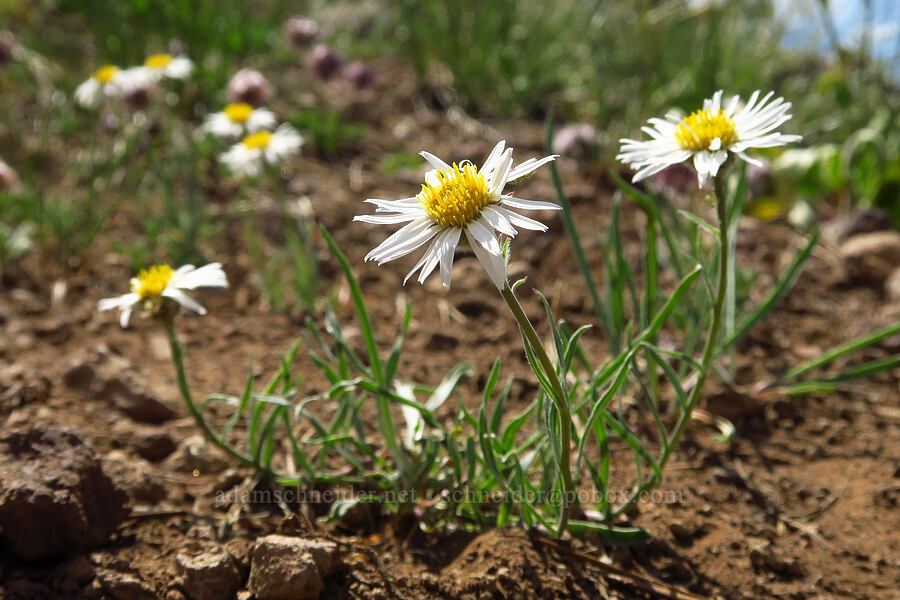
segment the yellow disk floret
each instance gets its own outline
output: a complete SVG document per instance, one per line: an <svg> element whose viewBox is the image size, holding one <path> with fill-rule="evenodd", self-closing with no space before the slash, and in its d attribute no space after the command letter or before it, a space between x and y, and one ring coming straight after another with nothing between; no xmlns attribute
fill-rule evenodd
<svg viewBox="0 0 900 600"><path fill-rule="evenodd" d="M232 103L225 107L223 112L231 122L243 124L249 119L254 109L250 104L244 103Z"/></svg>
<svg viewBox="0 0 900 600"><path fill-rule="evenodd" d="M94 72L93 76L99 83L104 84L108 83L116 74L119 70L119 68L115 66L111 65L105 65Z"/></svg>
<svg viewBox="0 0 900 600"><path fill-rule="evenodd" d="M168 265L162 264L152 266L139 272L136 278L132 280L131 285L132 292L138 295L143 300L159 297L165 289L175 271Z"/></svg>
<svg viewBox="0 0 900 600"><path fill-rule="evenodd" d="M726 148L737 141L737 137L734 120L726 115L724 111L720 109L716 112L709 110L699 110L684 118L676 128L675 136L682 148L695 152L709 149L712 142L717 138L722 142L720 147Z"/></svg>
<svg viewBox="0 0 900 600"><path fill-rule="evenodd" d="M486 180L473 164L466 164L461 168L455 162L451 169L438 170L434 173L438 180L437 186L426 182L417 197L431 217L444 228L466 225L479 217L482 211L490 202L492 198L488 191Z"/></svg>
<svg viewBox="0 0 900 600"><path fill-rule="evenodd" d="M172 62L173 58L170 54L155 54L148 57L145 62L145 66L154 69L162 69L168 66Z"/></svg>
<svg viewBox="0 0 900 600"><path fill-rule="evenodd" d="M272 133L267 131L259 131L245 137L242 142L247 149L263 149L269 146L272 137Z"/></svg>

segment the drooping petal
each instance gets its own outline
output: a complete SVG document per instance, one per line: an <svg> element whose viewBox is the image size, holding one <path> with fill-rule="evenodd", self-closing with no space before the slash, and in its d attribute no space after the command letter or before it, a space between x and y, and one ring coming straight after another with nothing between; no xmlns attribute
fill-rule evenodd
<svg viewBox="0 0 900 600"><path fill-rule="evenodd" d="M496 230L511 237L515 237L518 233L513 227L509 220L499 209L499 207L489 206L483 210L482 215L485 221Z"/></svg>
<svg viewBox="0 0 900 600"><path fill-rule="evenodd" d="M168 287L162 292L162 296L170 298L179 304L202 315L206 314L206 309L178 288Z"/></svg>
<svg viewBox="0 0 900 600"><path fill-rule="evenodd" d="M503 207L497 207L496 210L508 220L512 225L526 229L543 232L547 230L547 226L540 222L515 212Z"/></svg>
<svg viewBox="0 0 900 600"><path fill-rule="evenodd" d="M483 249L491 254L497 255L501 255L502 251L497 239L490 229L486 221L483 220L483 216L467 224L466 229L468 238L476 240Z"/></svg>
<svg viewBox="0 0 900 600"><path fill-rule="evenodd" d="M466 228L466 237L477 258L498 290L502 290L506 283L507 276L506 271L506 262L504 257L500 254L496 255L486 251L480 242L472 237L471 228ZM495 239L495 243L499 246L499 242Z"/></svg>
<svg viewBox="0 0 900 600"><path fill-rule="evenodd" d="M445 232L440 251L440 268L443 287L445 291L450 289L452 273L452 266L455 253L462 232L461 228L455 227Z"/></svg>
<svg viewBox="0 0 900 600"><path fill-rule="evenodd" d="M406 225L390 236L366 255L365 260L374 260L380 264L386 262L397 259L410 253L426 243L440 231L440 227L436 225L428 218L421 218Z"/></svg>

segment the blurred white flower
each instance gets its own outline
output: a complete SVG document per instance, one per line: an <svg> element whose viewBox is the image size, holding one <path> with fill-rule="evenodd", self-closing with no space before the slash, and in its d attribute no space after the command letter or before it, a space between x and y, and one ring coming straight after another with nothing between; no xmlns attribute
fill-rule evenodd
<svg viewBox="0 0 900 600"><path fill-rule="evenodd" d="M121 94L122 70L113 65L105 65L97 70L85 81L78 86L74 93L74 98L79 105L88 108L96 108L105 96L116 96Z"/></svg>
<svg viewBox="0 0 900 600"><path fill-rule="evenodd" d="M277 122L274 114L269 110L262 108L256 108L246 103L233 103L225 107L223 111L210 115L201 127L201 133L210 133L223 138L236 138L245 133L253 133L258 131L275 127Z"/></svg>
<svg viewBox="0 0 900 600"><path fill-rule="evenodd" d="M158 307L167 298L202 315L206 313L206 309L186 294L184 290L191 290L201 287L228 287L227 279L220 263L211 263L197 269L192 265L185 265L174 271L168 264L156 265L141 271L130 282L131 292L118 297L103 299L98 302L98 311L117 309L121 310L120 323L123 328L128 326L131 314L135 307L141 306L145 311L151 311Z"/></svg>
<svg viewBox="0 0 900 600"><path fill-rule="evenodd" d="M166 78L184 80L188 79L192 74L194 67L194 63L188 58L181 56L173 56L169 54L160 53L152 55L145 60L144 67L149 75L156 80Z"/></svg>
<svg viewBox="0 0 900 600"><path fill-rule="evenodd" d="M430 246L406 277L404 284L415 272L420 270L418 280L421 284L439 264L443 287L449 290L454 253L463 233L493 283L502 290L507 281L506 254L494 231L511 237L518 235L515 227L546 232L546 225L515 212L510 209L541 210L556 210L561 207L553 203L525 200L503 194L504 186L509 182L524 177L543 165L556 159L557 155L528 160L513 168L512 148L505 149L505 141L500 141L488 156L480 170L468 161L451 165L426 151L420 153L434 168L426 173L421 192L415 197L396 200L367 199L376 206L376 212L389 214L356 216L353 220L376 224L408 223L367 254L364 260L375 260L379 265L407 255L431 241Z"/></svg>
<svg viewBox="0 0 900 600"><path fill-rule="evenodd" d="M277 165L286 157L298 152L303 142L303 138L294 128L287 124L282 124L274 132L260 131L248 135L226 152L220 155L220 160L235 174L241 176L255 176L260 174L266 165Z"/></svg>
<svg viewBox="0 0 900 600"><path fill-rule="evenodd" d="M797 135L786 135L773 130L791 118L789 112L791 104L780 97L768 102L775 92L770 92L760 100L758 91L753 93L746 104L740 107L739 96L734 96L723 109L721 89L712 98L705 100L703 108L682 119L669 114L665 119L653 118L641 129L653 139L643 141L621 139L621 152L616 158L639 170L632 180L637 182L669 166L692 158L701 188L709 177L715 177L730 152L751 164L763 164L744 153L747 149L779 146L802 139Z"/></svg>

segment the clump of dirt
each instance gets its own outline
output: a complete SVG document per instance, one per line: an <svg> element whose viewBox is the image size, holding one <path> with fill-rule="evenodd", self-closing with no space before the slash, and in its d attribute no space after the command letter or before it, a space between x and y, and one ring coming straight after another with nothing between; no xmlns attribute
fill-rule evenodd
<svg viewBox="0 0 900 600"><path fill-rule="evenodd" d="M37 425L4 433L0 438L0 540L16 558L26 561L45 561L67 556L105 543L128 513L125 507L127 496L117 488L102 470L100 458L73 430L46 428Z"/></svg>

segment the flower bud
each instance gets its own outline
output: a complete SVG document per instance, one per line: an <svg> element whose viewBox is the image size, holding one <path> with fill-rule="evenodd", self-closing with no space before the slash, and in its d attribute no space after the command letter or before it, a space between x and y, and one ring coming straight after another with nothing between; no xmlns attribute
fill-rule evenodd
<svg viewBox="0 0 900 600"><path fill-rule="evenodd" d="M318 23L308 18L296 17L288 20L284 26L284 34L287 41L290 45L296 48L305 48L309 46L319 38L320 32Z"/></svg>
<svg viewBox="0 0 900 600"><path fill-rule="evenodd" d="M372 82L372 73L368 66L361 62L356 61L346 66L343 70L343 76L352 84L355 89L360 90L370 86Z"/></svg>
<svg viewBox="0 0 900 600"><path fill-rule="evenodd" d="M688 167L682 164L674 164L663 169L651 177L651 186L658 190L679 193L686 193L696 185L696 174Z"/></svg>
<svg viewBox="0 0 900 600"><path fill-rule="evenodd" d="M338 74L343 67L344 63L342 56L334 50L323 44L319 44L310 51L306 58L306 64L315 77L324 81L330 80Z"/></svg>
<svg viewBox="0 0 900 600"><path fill-rule="evenodd" d="M17 41L12 33L8 31L0 32L0 67L4 67L12 61L15 56L15 51L18 45Z"/></svg>
<svg viewBox="0 0 900 600"><path fill-rule="evenodd" d="M11 168L8 164L1 160L0 161L0 192L9 190L10 191L19 191L21 188L21 182L18 175L15 170Z"/></svg>
<svg viewBox="0 0 900 600"><path fill-rule="evenodd" d="M554 154L575 156L580 155L589 156L597 147L602 145L604 141L603 137L593 125L586 123L565 125L559 128L554 137L552 145Z"/></svg>
<svg viewBox="0 0 900 600"><path fill-rule="evenodd" d="M273 93L272 87L266 79L259 71L251 69L240 69L233 77L229 83L227 88L227 92L229 103L245 103L257 107L264 105L271 97Z"/></svg>

